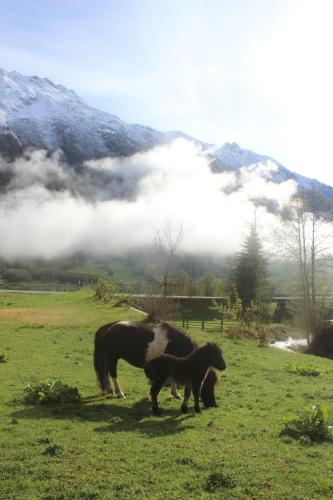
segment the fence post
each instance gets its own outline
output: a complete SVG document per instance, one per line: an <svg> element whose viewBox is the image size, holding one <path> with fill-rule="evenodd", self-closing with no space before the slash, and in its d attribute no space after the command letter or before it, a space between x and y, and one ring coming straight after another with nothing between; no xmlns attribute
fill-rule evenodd
<svg viewBox="0 0 333 500"><path fill-rule="evenodd" d="M203 332L204 330L204 320L202 320L201 324L202 322L202 328L201 328Z"/></svg>

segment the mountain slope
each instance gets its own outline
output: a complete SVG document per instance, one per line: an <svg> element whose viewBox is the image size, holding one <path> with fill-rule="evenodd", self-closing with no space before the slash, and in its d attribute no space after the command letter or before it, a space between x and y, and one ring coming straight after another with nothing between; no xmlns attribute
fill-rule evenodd
<svg viewBox="0 0 333 500"><path fill-rule="evenodd" d="M222 147L212 149L213 163L213 171L218 172L229 170L239 170L243 168L247 168L253 166L269 166L266 171L263 169L262 175L267 178L277 183L284 182L288 180L293 180L302 189L314 188L327 197L333 200L333 188L317 180L306 177L291 171L269 156L258 154L242 148L237 143L225 143Z"/></svg>
<svg viewBox="0 0 333 500"><path fill-rule="evenodd" d="M128 124L115 116L95 109L88 105L71 90L67 89L61 85L56 85L46 78L24 76L19 73L0 70L0 143L1 152L11 157L27 147L44 148L50 151L60 149L69 163L78 163L89 159L110 156L128 156L134 153L168 141L177 136L186 136L181 133L168 133L164 134L151 128L135 124ZM13 146L2 147L10 138Z"/></svg>
<svg viewBox="0 0 333 500"><path fill-rule="evenodd" d="M83 101L75 92L44 78L24 76L17 72L10 72L0 69L0 154L11 160L20 155L27 148L45 149L50 152L60 149L63 160L68 164L80 165L87 160L109 156L114 157L124 157L149 149L155 145L167 143L178 137L182 137L196 142L211 159L211 167L214 173L229 170L239 172L254 165L261 166L270 165L268 169L263 168L262 175L278 183L291 179L304 189L313 186L326 196L333 199L333 188L292 172L270 157L246 150L234 143L219 147L201 142L179 131L163 132L137 124L129 124L114 115L95 109Z"/></svg>

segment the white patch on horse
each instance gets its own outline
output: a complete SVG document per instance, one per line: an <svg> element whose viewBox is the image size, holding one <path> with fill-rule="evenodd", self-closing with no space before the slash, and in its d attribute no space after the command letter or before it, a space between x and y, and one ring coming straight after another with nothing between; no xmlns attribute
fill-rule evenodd
<svg viewBox="0 0 333 500"><path fill-rule="evenodd" d="M154 338L148 345L146 353L146 362L147 362L157 357L165 352L166 347L169 342L166 331L162 326L158 326L153 329L154 334Z"/></svg>
<svg viewBox="0 0 333 500"><path fill-rule="evenodd" d="M116 324L125 325L123 326L127 326L134 325L129 321L127 321L123 320L125 321L120 321Z"/></svg>

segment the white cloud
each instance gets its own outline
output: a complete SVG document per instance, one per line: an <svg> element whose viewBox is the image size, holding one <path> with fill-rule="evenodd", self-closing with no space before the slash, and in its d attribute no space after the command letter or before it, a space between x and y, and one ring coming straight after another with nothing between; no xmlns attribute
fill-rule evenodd
<svg viewBox="0 0 333 500"><path fill-rule="evenodd" d="M295 188L293 183L287 182L278 185L262 177L261 165L241 173L241 187L227 195L222 189L226 187L233 188L236 184L236 174L230 173L212 174L207 157L191 142L176 139L171 145L160 146L125 159L105 159L89 163L88 169L109 170L123 176L124 182L133 183L133 177L137 185L136 196L133 200L118 199L90 202L68 191L52 191L47 189L47 177L60 169L62 176L66 175L56 155L51 159L45 158L41 152L36 152L28 158L17 160L14 166L16 172L22 172L24 167L25 181L0 198L0 255L7 259L40 257L51 258L68 255L79 250L96 255L122 254L128 250L144 245L152 239L155 232L169 221L175 225L182 224L184 229L184 250L198 253L207 251L222 254L235 251L238 247L245 228L253 220L254 208L252 200L256 197L270 197L279 204L286 201ZM261 207L256 215L261 226L267 228L274 224L274 216Z"/></svg>

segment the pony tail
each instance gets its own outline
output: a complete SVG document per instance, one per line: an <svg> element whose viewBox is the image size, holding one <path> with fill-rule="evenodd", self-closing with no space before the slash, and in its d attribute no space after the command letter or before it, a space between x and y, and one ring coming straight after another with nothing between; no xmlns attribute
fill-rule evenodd
<svg viewBox="0 0 333 500"><path fill-rule="evenodd" d="M217 376L215 370L211 368L208 372L206 376L202 385L201 392L201 400L203 404L206 408L213 407L217 407L217 406L214 393L214 389L217 382Z"/></svg>
<svg viewBox="0 0 333 500"><path fill-rule="evenodd" d="M103 332L100 328L95 335L94 361L94 366L99 386L103 392L108 392L108 365L106 357L104 354L101 339Z"/></svg>

